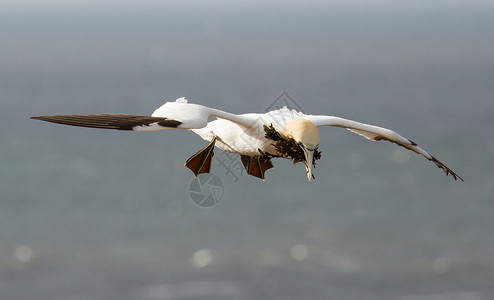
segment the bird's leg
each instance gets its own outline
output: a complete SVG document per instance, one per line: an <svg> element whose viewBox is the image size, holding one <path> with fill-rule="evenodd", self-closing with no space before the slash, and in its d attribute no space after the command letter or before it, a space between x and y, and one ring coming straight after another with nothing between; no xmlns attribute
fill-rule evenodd
<svg viewBox="0 0 494 300"><path fill-rule="evenodd" d="M215 145L216 140L216 136L214 136L210 143L205 147L197 152L193 155L186 161L185 166L187 167L197 176L202 173L209 173L211 168L211 161L214 154L213 150Z"/></svg>
<svg viewBox="0 0 494 300"><path fill-rule="evenodd" d="M259 178L263 180L265 180L264 173L265 175L265 171L273 167L273 165L269 157L265 156L255 156L241 155L241 160L246 170L248 175L251 175Z"/></svg>

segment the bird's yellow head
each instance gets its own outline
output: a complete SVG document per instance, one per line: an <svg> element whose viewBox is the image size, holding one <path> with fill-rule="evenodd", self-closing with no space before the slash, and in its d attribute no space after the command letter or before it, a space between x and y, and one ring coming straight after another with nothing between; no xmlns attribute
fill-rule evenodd
<svg viewBox="0 0 494 300"><path fill-rule="evenodd" d="M314 152L318 146L320 142L320 136L319 132L317 128L311 121L304 119L294 119L289 121L285 127L279 132L285 136L293 138L297 143L304 153L306 159L304 163L305 163L307 175L310 182L312 178L313 168Z"/></svg>

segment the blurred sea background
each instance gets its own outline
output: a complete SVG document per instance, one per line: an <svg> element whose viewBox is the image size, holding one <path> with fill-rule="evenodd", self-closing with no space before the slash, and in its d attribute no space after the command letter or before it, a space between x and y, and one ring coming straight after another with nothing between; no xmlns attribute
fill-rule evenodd
<svg viewBox="0 0 494 300"><path fill-rule="evenodd" d="M0 299L153 299L418 299L494 299L494 6L491 1L362 1L254 2L88 1L22 1L7 1L0 9L0 165ZM173 130L153 133L118 132L56 125L28 119L37 115L117 113L148 115L165 102L184 96L192 102L236 113L263 112L272 104L295 103L307 113L334 115L390 128L418 143L466 180L458 183L423 158L385 142L371 142L340 128L321 128L321 158L315 170L316 180L308 183L303 166L276 159L264 182L219 164L228 157L217 149L212 172L221 179L225 191L219 204L205 209L190 201L188 189L194 175L182 163L207 143L193 133Z"/></svg>

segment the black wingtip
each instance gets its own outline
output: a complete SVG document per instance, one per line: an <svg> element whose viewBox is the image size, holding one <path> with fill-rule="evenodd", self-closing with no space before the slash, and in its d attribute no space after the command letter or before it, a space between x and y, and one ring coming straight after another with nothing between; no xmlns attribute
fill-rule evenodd
<svg viewBox="0 0 494 300"><path fill-rule="evenodd" d="M99 114L95 115L57 115L33 117L30 118L59 124L83 127L108 129L125 130L131 131L138 127L144 128L155 123L162 127L176 128L183 123L181 121L173 120L162 117L144 116L121 114Z"/></svg>
<svg viewBox="0 0 494 300"><path fill-rule="evenodd" d="M453 171L433 156L432 155L430 160L435 163L437 167L441 169L445 172L446 176L451 175L454 179L456 182L458 178L459 179L463 182L464 182L464 179L458 175Z"/></svg>

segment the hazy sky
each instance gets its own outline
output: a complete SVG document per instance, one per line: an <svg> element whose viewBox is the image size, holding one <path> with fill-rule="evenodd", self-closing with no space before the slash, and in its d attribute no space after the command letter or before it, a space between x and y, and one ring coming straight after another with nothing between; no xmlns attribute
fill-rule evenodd
<svg viewBox="0 0 494 300"><path fill-rule="evenodd" d="M5 0L2 5L2 9L65 9L116 7L122 8L149 7L239 7L245 6L250 7L257 7L255 6L278 8L289 7L300 7L321 6L334 8L355 9L379 9L445 9L482 7L487 8L494 8L493 1L489 0L418 0L414 1L374 0L348 0L344 1L338 0L331 0L327 1L321 0L297 1L291 0L287 1L275 0L267 2L259 0L241 1L228 1L220 0L202 1L198 0L188 1L171 1L149 0L140 1L130 0L110 0L106 1L94 0L76 0L72 1L58 0Z"/></svg>

